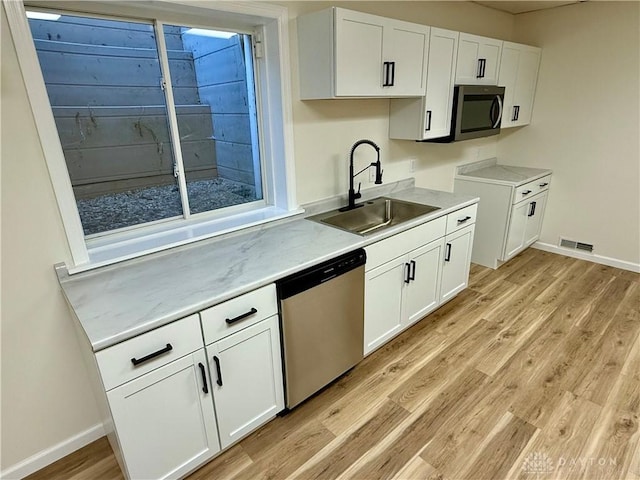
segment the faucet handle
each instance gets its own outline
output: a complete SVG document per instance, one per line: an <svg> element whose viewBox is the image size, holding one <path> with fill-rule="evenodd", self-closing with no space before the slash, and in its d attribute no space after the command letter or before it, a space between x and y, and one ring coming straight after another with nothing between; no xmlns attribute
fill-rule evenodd
<svg viewBox="0 0 640 480"><path fill-rule="evenodd" d="M361 198L361 194L360 192L361 186L361 182L359 182L358 185L358 189L354 196L355 199Z"/></svg>

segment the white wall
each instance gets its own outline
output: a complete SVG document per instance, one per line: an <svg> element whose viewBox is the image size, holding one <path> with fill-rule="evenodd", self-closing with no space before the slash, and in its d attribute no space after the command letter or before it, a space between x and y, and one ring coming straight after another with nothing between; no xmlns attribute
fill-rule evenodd
<svg viewBox="0 0 640 480"><path fill-rule="evenodd" d="M73 329L73 322L62 297L53 269L55 263L69 260L70 256L59 214L4 13L2 8L2 179L2 424L1 471L6 469L93 426L99 419ZM381 144L385 183L408 177L408 157L418 158L416 175L418 186L452 190L454 166L459 163L495 154L496 139L472 141L451 145L435 145L387 139L389 100L344 100L299 102L295 18L298 12L318 10L331 4L316 2L285 2L291 11L292 71L295 145L298 197L302 203L347 192L347 157L351 145L360 138L369 138ZM465 2L343 2L336 5L417 22L509 39L513 25L513 16Z"/></svg>
<svg viewBox="0 0 640 480"><path fill-rule="evenodd" d="M1 194L2 268L1 409L2 471L34 454L93 426L99 419L93 396L87 385L87 374L80 355L72 321L53 270L53 265L70 257L61 221L17 61L5 14L2 7L1 34Z"/></svg>
<svg viewBox="0 0 640 480"><path fill-rule="evenodd" d="M515 16L514 40L543 47L532 125L500 134L497 153L502 162L526 166L551 168L554 172L541 238L541 242L557 245L559 237L594 244L594 253L638 265L640 260L640 40L640 2L589 2Z"/></svg>

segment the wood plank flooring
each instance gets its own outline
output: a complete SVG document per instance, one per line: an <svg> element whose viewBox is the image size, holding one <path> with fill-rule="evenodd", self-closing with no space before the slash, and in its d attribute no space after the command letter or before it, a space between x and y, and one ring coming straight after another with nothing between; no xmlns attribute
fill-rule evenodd
<svg viewBox="0 0 640 480"><path fill-rule="evenodd" d="M305 479L447 479L451 480L554 479L640 479L640 275L530 248L496 271L472 264L469 288L357 365L353 370L285 416L275 419L192 474L188 479ZM122 479L121 474L105 437L27 478L31 479Z"/></svg>

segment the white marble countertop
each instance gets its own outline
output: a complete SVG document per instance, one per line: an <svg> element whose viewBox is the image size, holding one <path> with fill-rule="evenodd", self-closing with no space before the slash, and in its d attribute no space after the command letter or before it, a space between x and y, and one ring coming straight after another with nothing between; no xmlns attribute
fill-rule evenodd
<svg viewBox="0 0 640 480"><path fill-rule="evenodd" d="M535 179L552 174L551 170L497 164L497 159L493 158L457 167L456 179L472 179L476 181L505 185L509 185L517 187Z"/></svg>
<svg viewBox="0 0 640 480"><path fill-rule="evenodd" d="M62 290L95 352L257 288L331 258L364 246L477 202L477 197L417 188L410 188L399 191L388 190L381 193L394 198L437 206L439 210L370 236L364 237L305 219L301 216L202 241L91 271L70 276L65 274L64 266L57 268ZM318 213L318 205L313 205L306 214ZM328 203L328 210L335 208Z"/></svg>

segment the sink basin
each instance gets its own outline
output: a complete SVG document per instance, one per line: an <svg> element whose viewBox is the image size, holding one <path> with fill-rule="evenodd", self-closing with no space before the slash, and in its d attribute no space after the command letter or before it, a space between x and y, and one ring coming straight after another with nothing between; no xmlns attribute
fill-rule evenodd
<svg viewBox="0 0 640 480"><path fill-rule="evenodd" d="M335 210L312 216L307 219L326 224L353 233L361 235L371 234L407 221L417 217L441 209L438 207L382 197L377 199L365 202L359 207L352 210L342 212Z"/></svg>

